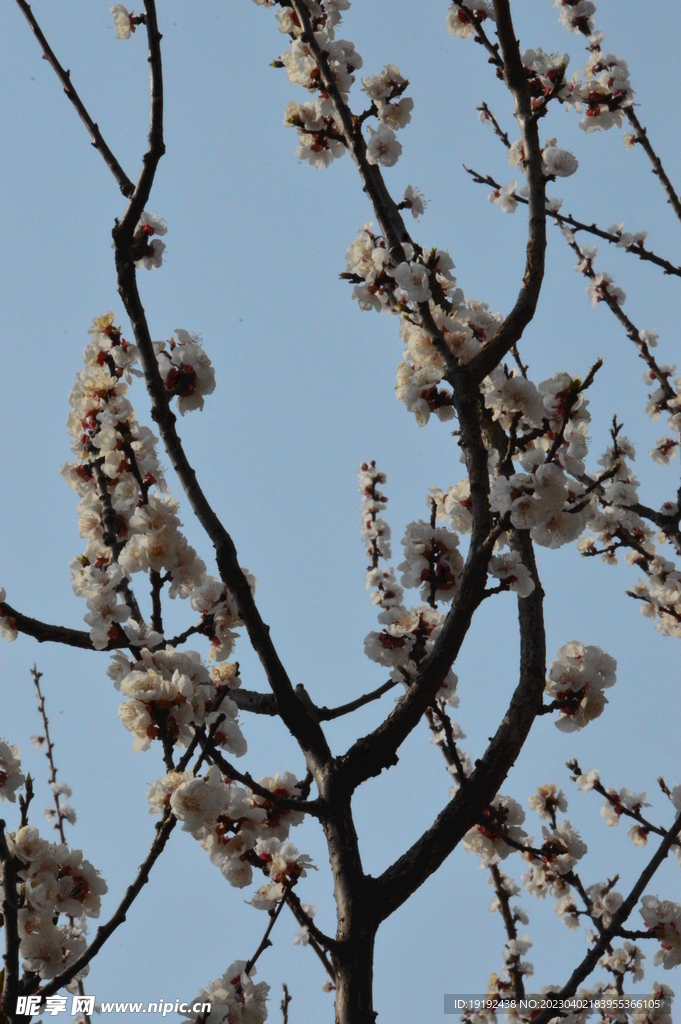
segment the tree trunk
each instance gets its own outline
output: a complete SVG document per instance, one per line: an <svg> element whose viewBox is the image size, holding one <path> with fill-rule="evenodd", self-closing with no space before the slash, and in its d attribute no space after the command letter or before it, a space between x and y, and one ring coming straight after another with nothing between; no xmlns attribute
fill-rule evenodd
<svg viewBox="0 0 681 1024"><path fill-rule="evenodd" d="M375 1024L377 1014L373 1008L373 963L375 939L375 931L362 928L361 933L348 940L334 958L336 979L335 1024Z"/></svg>

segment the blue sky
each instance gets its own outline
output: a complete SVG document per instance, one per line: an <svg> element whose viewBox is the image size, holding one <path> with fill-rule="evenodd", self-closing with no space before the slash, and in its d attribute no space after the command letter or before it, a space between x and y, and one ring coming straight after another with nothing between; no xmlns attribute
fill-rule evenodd
<svg viewBox="0 0 681 1024"><path fill-rule="evenodd" d="M358 225L372 217L349 156L322 173L295 162L295 133L282 124L286 102L304 95L268 64L286 46L272 14L245 0L165 1L159 5L166 86L166 145L150 207L169 222L165 265L139 278L153 337L166 338L177 326L201 333L219 382L203 413L189 414L179 425L190 459L237 545L241 562L259 578L258 601L288 670L321 704L339 704L383 682L383 673L363 656L363 637L376 623L363 583L365 556L358 534L357 467L373 457L388 474L389 514L396 552L405 523L423 517L428 486L449 486L463 475L450 426L433 421L422 431L394 397L394 373L402 353L395 320L359 311L339 273ZM70 452L64 427L68 395L92 318L112 308L128 332L116 287L109 233L123 200L13 2L2 2L3 239L0 507L3 511L0 581L13 605L39 618L79 627L84 609L71 593L67 563L80 549L74 496L57 474ZM385 179L397 195L411 182L431 200L415 237L451 251L464 292L508 312L522 277L526 224L522 211L505 217L463 171L463 163L506 183L513 175L499 141L478 123L475 108L484 98L515 138L511 100L477 46L446 34L444 0L356 0L341 31L364 56L364 75L395 62L410 81L414 120L400 135L405 153ZM545 588L549 655L571 638L598 644L618 659L618 681L605 714L581 734L564 737L547 718L538 724L503 790L524 802L537 784L555 780L567 791L571 818L591 848L581 873L589 884L621 871L624 892L647 858L601 820L598 798L575 793L563 763L573 755L611 784L654 794L656 821L669 819L654 780L678 781L679 673L675 641L659 637L624 591L636 578L625 565L611 570L566 548L538 553ZM110 914L153 838L145 787L163 773L159 750L135 755L116 714L119 699L106 675L108 656L44 647L24 638L0 648L0 734L21 747L31 773L44 780L43 764L27 738L38 729L28 668L36 661L43 672L61 777L72 783L79 819L71 837L110 883L102 917ZM178 830L124 926L93 965L88 987L101 999L185 999L256 948L267 921L228 886L197 844ZM503 924L486 910L492 894L474 859L460 850L378 934L376 976L378 1020L439 1020L444 992L483 991L489 972L502 968ZM645 455L665 429L645 418L641 362L606 308L591 309L571 251L551 228L546 285L521 349L536 381L565 369L582 375L599 355L606 361L591 392L593 459L607 445L607 427L615 411L637 447L642 493L653 507L676 494L677 469L655 467ZM68 7L36 0L33 11L128 175L136 179L148 124L145 40L116 41L106 1L70 0ZM580 158L578 174L552 187L575 217L649 231L650 246L679 263L678 229L643 152L625 150L618 129L585 138L575 116L557 108L541 128ZM653 20L632 0L600 0L596 19L614 51L628 59L642 118L673 179L681 157L673 79L681 11L671 0L660 0ZM356 812L366 871L379 872L427 827L446 801L449 780L423 726L405 743L398 766L357 794ZM456 666L466 747L477 757L503 713L517 676L516 607L510 594L481 608ZM659 330L662 362L676 358L675 281L615 249L602 249L596 268L610 271L628 294L627 311L637 325ZM291 945L296 926L283 916L258 974L272 985L271 1017L276 1020L282 980L291 988L294 1024L333 1018L314 954ZM583 935L569 933L546 905L524 896L538 985L564 980L585 950ZM562 30L549 0L523 0L514 11L521 45L571 53L571 71L584 64L583 42ZM246 719L247 769L257 777L287 768L302 774L301 757L279 724ZM318 904L321 927L334 929L330 879L322 836L306 823L291 836L320 866L300 890L303 900ZM389 695L351 721L343 719L328 730L338 752L388 711ZM243 641L237 651L246 686L265 689L265 677ZM676 862L659 873L653 892L680 898ZM209 562L211 551L183 505L188 537ZM190 623L188 607L169 605L168 626ZM131 397L143 422L149 422L146 395L136 386ZM37 808L48 802L41 783Z"/></svg>

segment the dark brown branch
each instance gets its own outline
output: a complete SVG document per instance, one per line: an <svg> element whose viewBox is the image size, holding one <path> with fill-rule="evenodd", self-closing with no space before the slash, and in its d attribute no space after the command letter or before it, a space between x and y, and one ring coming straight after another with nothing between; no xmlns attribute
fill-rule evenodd
<svg viewBox="0 0 681 1024"><path fill-rule="evenodd" d="M482 810L490 804L524 745L535 718L541 711L545 683L546 657L543 615L543 591L538 577L531 540L525 531L515 531L512 545L520 552L523 562L532 573L536 588L528 597L518 599L519 620L521 644L520 679L508 709L482 758L476 762L475 769L434 823L417 842L373 883L380 919L385 919L407 900L412 894L445 860L470 828L479 820Z"/></svg>
<svg viewBox="0 0 681 1024"><path fill-rule="evenodd" d="M582 231L591 234L617 246L621 243L619 236L599 228L595 223L588 224L578 220L571 215L567 215L551 211L546 214L551 217L556 224L566 226L575 232ZM662 268L667 275L681 276L681 267L673 264L668 260L655 254L642 243L636 243L623 248L625 252L633 254L643 261L648 261ZM464 165L464 169L470 174L475 183L487 185L495 189L501 189L502 185L495 180L491 175L483 176ZM515 193L516 202L526 205L530 204L528 199Z"/></svg>
<svg viewBox="0 0 681 1024"><path fill-rule="evenodd" d="M515 920L510 908L510 895L504 886L504 878L497 865L491 865L490 871L494 884L494 890L498 900L501 914L509 941L516 940L518 935ZM518 965L511 960L508 965L514 999L519 1000L525 998L525 992L522 972L518 969Z"/></svg>
<svg viewBox="0 0 681 1024"><path fill-rule="evenodd" d="M276 908L269 912L270 919L267 928L261 941L257 949L244 968L244 973L249 975L260 956L272 943L269 937L286 903L286 896L289 890L289 882L284 887L284 893Z"/></svg>
<svg viewBox="0 0 681 1024"><path fill-rule="evenodd" d="M139 217L149 197L158 163L165 150L163 139L163 92L160 41L154 0L146 0L145 5L151 75L151 108L149 144L134 195L122 220L113 230L119 291L132 325L141 356L147 386L152 404L152 418L156 421L168 455L194 511L214 546L220 575L234 595L239 613L245 624L252 644L262 663L276 698L278 711L287 726L316 767L330 758L330 751L320 728L296 695L253 599L248 582L239 565L234 543L210 505L187 458L175 427L176 418L169 406L169 399L160 376L150 333L137 285L134 262L130 247Z"/></svg>
<svg viewBox="0 0 681 1024"><path fill-rule="evenodd" d="M530 192L529 205L529 225L524 278L514 307L490 341L471 361L467 368L472 378L479 382L492 371L521 337L525 328L534 316L544 276L546 241L545 181L542 166L542 158L537 123L532 112L532 100L521 59L510 10L509 0L493 0L497 21L497 30L504 62L504 79L515 100L517 118L520 126L525 154L527 180Z"/></svg>
<svg viewBox="0 0 681 1024"><path fill-rule="evenodd" d="M339 947L336 940L324 934L315 924L311 916L304 911L300 900L294 890L290 890L287 895L287 902L294 916L300 925L307 928L310 936L310 944L314 943L320 947L322 954L325 950L335 950ZM320 957L325 968L331 979L335 981L335 971L325 955ZM319 952L315 950L318 956Z"/></svg>
<svg viewBox="0 0 681 1024"><path fill-rule="evenodd" d="M9 1021L15 1020L16 1004L19 987L19 949L17 875L16 863L8 847L5 831L6 825L5 820L0 820L0 860L3 870L3 889L2 910L5 930L4 979L0 1008Z"/></svg>
<svg viewBox="0 0 681 1024"><path fill-rule="evenodd" d="M160 573L155 570L150 570L152 610L151 626L153 630L163 635L162 605L161 600L161 592L163 585L163 580Z"/></svg>
<svg viewBox="0 0 681 1024"><path fill-rule="evenodd" d="M650 160L653 167L653 172L659 179L671 205L677 217L681 220L681 202L666 173L659 157L653 148L649 141L646 128L642 126L632 106L628 106L624 111L631 125L635 128L637 140Z"/></svg>
<svg viewBox="0 0 681 1024"><path fill-rule="evenodd" d="M317 709L317 714L320 721L325 721L332 720L350 713L371 702L378 699L396 686L398 681L394 680L389 680L376 689L346 704L333 708L321 707Z"/></svg>
<svg viewBox="0 0 681 1024"><path fill-rule="evenodd" d="M162 37L158 29L155 0L144 0L145 14L145 22L148 44L148 61L150 68L151 94L150 127L148 138L148 148L143 158L142 170L123 218L116 226L113 233L115 243L126 248L130 246L136 226L149 198L159 162L165 152L163 133L163 88L162 61L160 43Z"/></svg>
<svg viewBox="0 0 681 1024"><path fill-rule="evenodd" d="M620 907L613 915L609 926L603 930L598 939L560 991L554 994L556 998L564 999L572 997L581 983L593 972L611 940L620 934L621 927L633 911L640 897L650 881L667 856L681 828L681 812L666 835L658 849L642 873L629 894ZM534 1019L533 1024L547 1024L555 1014L555 1010L545 1009Z"/></svg>
<svg viewBox="0 0 681 1024"><path fill-rule="evenodd" d="M125 922L128 911L148 880L152 868L163 851L177 820L168 808L164 813L162 820L156 826L157 834L144 861L140 866L135 880L128 888L118 907L108 922L98 928L94 939L83 953L67 968L48 982L37 994L43 997L53 995L70 982L97 954L117 928Z"/></svg>
<svg viewBox="0 0 681 1024"><path fill-rule="evenodd" d="M211 761L218 766L223 774L231 780L237 781L250 788L254 794L268 801L275 806L284 810L294 810L320 817L322 808L318 801L308 801L297 798L287 798L275 793L260 785L248 772L242 773L237 769L213 746L212 739L201 734L201 730L198 730L199 739L205 758ZM214 723L216 732L219 724Z"/></svg>
<svg viewBox="0 0 681 1024"><path fill-rule="evenodd" d="M93 145L100 153L116 180L123 195L127 197L132 196L135 187L127 176L104 140L98 126L91 118L71 82L70 72L62 67L48 43L39 26L28 3L23 0L15 0L26 18L37 40L43 51L43 57L50 65L57 75L63 87L65 92L91 136Z"/></svg>
<svg viewBox="0 0 681 1024"><path fill-rule="evenodd" d="M49 722L45 707L45 699L41 689L40 683L43 673L39 672L35 664L31 673L38 697L38 709L42 720L45 743L46 747L45 752L50 769L48 781L52 790L57 820L55 827L58 831L61 842L66 843L63 824L64 822L59 795L54 789L57 779L57 770L53 755L54 746L51 740L49 729Z"/></svg>
<svg viewBox="0 0 681 1024"><path fill-rule="evenodd" d="M289 1024L288 1008L292 998L285 982L282 986L283 990L283 997L280 1006L282 1013L282 1024Z"/></svg>
<svg viewBox="0 0 681 1024"><path fill-rule="evenodd" d="M56 625L49 624L23 614L19 612L7 603L0 603L0 613L13 621L18 631L23 634L33 637L39 642L54 642L77 648L89 650L95 650L91 640L89 632ZM119 639L109 641L104 651L118 649L130 645L124 636Z"/></svg>

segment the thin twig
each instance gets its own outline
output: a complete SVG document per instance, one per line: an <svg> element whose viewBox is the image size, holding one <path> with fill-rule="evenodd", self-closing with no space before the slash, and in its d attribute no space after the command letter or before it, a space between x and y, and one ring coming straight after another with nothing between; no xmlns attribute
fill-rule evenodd
<svg viewBox="0 0 681 1024"><path fill-rule="evenodd" d="M594 945L586 955L580 964L573 972L568 981L559 992L546 994L559 999L572 998L578 987L592 972L612 939L619 935L621 927L631 914L648 884L667 856L681 828L681 813L680 813L641 875L620 907L612 916L609 926L605 928ZM535 1018L533 1024L547 1024L555 1015L554 1009L545 1009Z"/></svg>
<svg viewBox="0 0 681 1024"><path fill-rule="evenodd" d="M134 188L133 183L127 176L104 140L97 124L93 121L72 84L69 70L63 68L49 45L38 24L28 3L24 0L15 0L28 22L43 51L43 57L54 70L62 84L65 93L92 137L92 144L100 153L116 180L123 195L127 197L133 196Z"/></svg>
<svg viewBox="0 0 681 1024"><path fill-rule="evenodd" d="M292 998L290 994L286 982L282 984L283 991L283 997L280 1006L282 1012L283 1024L289 1024L288 1008Z"/></svg>
<svg viewBox="0 0 681 1024"><path fill-rule="evenodd" d="M666 173L659 157L653 148L649 140L646 128L642 126L632 106L627 107L624 111L631 125L635 128L637 140L650 160L653 167L653 172L659 179L667 195L668 200L677 217L681 220L681 202Z"/></svg>
<svg viewBox="0 0 681 1024"><path fill-rule="evenodd" d="M276 908L269 912L270 919L267 928L257 949L253 955L248 961L244 969L245 974L250 975L260 955L273 944L269 937L286 903L286 896L291 884L288 881L284 886L284 892Z"/></svg>
<svg viewBox="0 0 681 1024"><path fill-rule="evenodd" d="M96 955L119 926L125 922L128 911L148 880L151 870L166 846L168 839L176 824L177 820L170 810L165 809L162 820L156 824L157 834L144 861L140 866L134 882L130 885L116 910L108 922L98 928L94 939L83 953L68 967L50 981L36 993L42 997L53 995L70 982Z"/></svg>
<svg viewBox="0 0 681 1024"><path fill-rule="evenodd" d="M46 747L45 752L50 769L50 773L48 781L52 791L56 814L56 823L55 827L58 831L61 842L66 843L63 824L64 818L61 807L59 794L56 789L57 771L53 755L53 744L51 740L49 729L49 722L45 707L45 699L41 689L40 683L43 673L38 671L36 664L31 670L31 674L38 696L38 709L42 720L45 743Z"/></svg>
<svg viewBox="0 0 681 1024"><path fill-rule="evenodd" d="M398 680L388 680L378 688L348 703L335 708L319 707L317 713L320 721L325 721L332 720L350 713L369 703L378 699L397 685Z"/></svg>
<svg viewBox="0 0 681 1024"><path fill-rule="evenodd" d="M681 267L673 264L665 258L659 256L651 250L646 248L642 242L623 247L619 236L600 228L594 223L588 224L578 220L571 215L562 214L557 211L547 211L547 216L551 217L557 225L566 226L575 232L580 231L594 235L620 248L644 261L650 262L660 267L668 275L681 276ZM470 174L476 184L487 185L498 191L503 186L490 175L485 176L464 165L464 169ZM529 200L515 192L514 198L517 202L528 206Z"/></svg>

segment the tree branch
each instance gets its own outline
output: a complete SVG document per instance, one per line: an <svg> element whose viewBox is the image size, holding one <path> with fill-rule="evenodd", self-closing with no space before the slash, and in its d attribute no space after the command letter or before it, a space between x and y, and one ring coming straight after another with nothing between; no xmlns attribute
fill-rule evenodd
<svg viewBox="0 0 681 1024"><path fill-rule="evenodd" d="M16 1004L19 987L19 949L17 875L15 860L8 847L5 832L6 824L4 820L0 820L0 860L3 870L2 876L3 886L2 910L5 930L4 979L0 1008L10 1022L15 1020Z"/></svg>
<svg viewBox="0 0 681 1024"><path fill-rule="evenodd" d="M47 642L54 642L77 648L89 650L95 650L91 640L89 632L56 625L48 624L19 612L7 603L3 601L0 605L1 614L12 620L20 633L33 637L40 643ZM110 640L103 650L107 651L130 646L126 637L115 640Z"/></svg>
<svg viewBox="0 0 681 1024"><path fill-rule="evenodd" d="M629 895L613 915L609 926L603 930L595 944L589 951L561 990L553 994L554 998L563 999L572 997L582 981L586 979L596 967L600 958L613 938L620 934L620 928L631 914L644 890L668 854L677 836L681 830L681 812L633 887ZM534 1019L533 1024L547 1024L555 1015L555 1010L545 1009Z"/></svg>
<svg viewBox="0 0 681 1024"><path fill-rule="evenodd" d="M156 825L157 834L144 861L140 866L135 880L128 888L118 907L108 922L98 928L94 939L83 953L68 967L50 981L36 993L42 997L53 995L70 982L96 955L119 926L125 922L128 911L148 880L152 868L163 851L177 820L168 808L164 813L162 820Z"/></svg>
<svg viewBox="0 0 681 1024"><path fill-rule="evenodd" d="M317 714L320 721L325 721L332 720L350 713L371 702L378 699L397 685L398 681L394 680L388 680L378 688L346 704L333 708L321 707L317 708Z"/></svg>
<svg viewBox="0 0 681 1024"><path fill-rule="evenodd" d="M508 709L482 758L476 762L475 769L434 823L409 850L372 883L381 921L385 919L407 900L418 887L438 868L480 816L482 809L492 801L523 747L535 718L541 713L546 671L545 636L543 618L543 591L538 577L531 539L526 531L514 531L513 545L521 554L523 562L532 573L536 588L528 597L518 599L518 608L521 645L520 678Z"/></svg>
<svg viewBox="0 0 681 1024"><path fill-rule="evenodd" d="M671 205L678 219L681 220L681 202L664 169L661 161L648 139L647 130L641 124L632 106L627 107L624 111L631 125L635 128L637 140L650 160L653 167L653 172L659 179Z"/></svg>
<svg viewBox="0 0 681 1024"><path fill-rule="evenodd" d="M309 801L293 797L289 798L281 796L262 786L248 773L242 773L231 764L213 745L206 736L201 734L201 730L197 730L200 744L206 758L218 766L225 776L250 788L254 794L266 800L275 806L284 810L293 810L310 814L316 817L320 817L323 809L319 801Z"/></svg>
<svg viewBox="0 0 681 1024"><path fill-rule="evenodd" d="M93 121L72 84L69 71L62 67L48 43L39 26L28 3L24 0L15 0L28 22L43 51L43 57L50 65L57 75L63 87L65 92L91 136L93 145L100 153L116 180L123 195L127 197L132 196L135 187L127 176L104 140L97 124Z"/></svg>
<svg viewBox="0 0 681 1024"><path fill-rule="evenodd" d="M619 236L599 228L595 223L588 224L578 220L571 215L566 215L556 211L548 211L546 215L551 217L556 224L567 226L574 231L581 231L591 234L619 247L620 240ZM623 248L625 252L633 254L643 261L648 261L662 268L667 275L681 276L681 267L673 264L665 258L659 256L645 247L644 243L636 243ZM489 175L484 176L464 165L464 169L470 174L475 183L487 185L495 189L501 189L502 185ZM515 193L515 198L518 203L525 205L530 205L528 199Z"/></svg>
<svg viewBox="0 0 681 1024"><path fill-rule="evenodd" d="M162 37L158 29L155 0L144 0L145 14L145 25L147 33L151 96L150 111L150 129L148 137L148 148L143 158L143 167L122 220L116 224L113 233L116 248L120 244L127 249L131 243L136 226L149 198L158 164L165 152L163 133L163 88L162 61L160 44Z"/></svg>
<svg viewBox="0 0 681 1024"><path fill-rule="evenodd" d="M515 114L521 129L530 195L529 200L529 225L524 278L514 307L490 341L466 366L470 375L476 382L482 381L520 339L525 328L534 316L544 276L546 243L545 183L537 121L533 116L531 94L526 80L510 11L509 0L493 0L497 21L497 29L503 57L505 82L515 99Z"/></svg>

